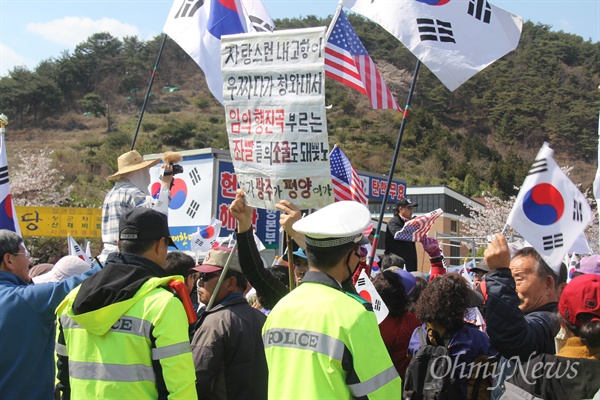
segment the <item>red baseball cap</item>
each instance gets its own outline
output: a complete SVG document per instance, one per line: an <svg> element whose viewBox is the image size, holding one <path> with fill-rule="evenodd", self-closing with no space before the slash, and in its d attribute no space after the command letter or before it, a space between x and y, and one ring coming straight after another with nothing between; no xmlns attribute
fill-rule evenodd
<svg viewBox="0 0 600 400"><path fill-rule="evenodd" d="M585 322L578 318L580 314L591 314L600 319L600 276L593 274L584 274L572 279L566 286L561 295L559 303L559 311L562 317L570 323L580 327Z"/></svg>

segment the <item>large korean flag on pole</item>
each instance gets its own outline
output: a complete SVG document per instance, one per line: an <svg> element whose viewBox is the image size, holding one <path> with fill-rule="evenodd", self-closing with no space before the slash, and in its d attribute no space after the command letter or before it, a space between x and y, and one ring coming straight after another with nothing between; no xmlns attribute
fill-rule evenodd
<svg viewBox="0 0 600 400"><path fill-rule="evenodd" d="M492 5L487 0L343 0L343 5L356 12L376 22L397 38L422 62L436 75L449 90L453 91L474 75L518 46L522 27L522 18Z"/></svg>
<svg viewBox="0 0 600 400"><path fill-rule="evenodd" d="M260 0L174 0L171 10L163 28L164 33L170 36L200 67L204 72L209 89L216 99L223 103L221 63L221 37L224 35L251 32L273 31L274 23Z"/></svg>
<svg viewBox="0 0 600 400"><path fill-rule="evenodd" d="M538 154L532 167L528 173L509 216L507 223L521 234L536 250L554 271L558 272L565 254L592 221L592 211L586 199L580 191L557 165L553 158L553 151L545 142Z"/></svg>

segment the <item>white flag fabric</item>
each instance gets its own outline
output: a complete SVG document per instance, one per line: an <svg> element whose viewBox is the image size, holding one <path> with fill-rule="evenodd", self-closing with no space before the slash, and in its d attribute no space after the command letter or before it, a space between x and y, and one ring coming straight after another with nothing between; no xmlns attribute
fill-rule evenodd
<svg viewBox="0 0 600 400"><path fill-rule="evenodd" d="M90 242L87 238L85 241L85 253L90 259L92 258L90 244Z"/></svg>
<svg viewBox="0 0 600 400"><path fill-rule="evenodd" d="M204 228L200 229L199 227L197 232L191 235L191 250L195 252L207 252L217 243L222 225L222 222L218 219L213 218L210 224Z"/></svg>
<svg viewBox="0 0 600 400"><path fill-rule="evenodd" d="M478 72L517 47L522 29L522 18L492 5L486 0L453 1L445 0L409 0L399 1L343 0L344 6L374 21L400 40L415 56L429 68L449 90L453 91Z"/></svg>
<svg viewBox="0 0 600 400"><path fill-rule="evenodd" d="M209 89L216 99L223 103L223 89L221 67L221 35L236 34L250 32L273 31L274 23L260 0L174 0L171 10L163 28L164 33L171 37L200 67L204 72Z"/></svg>
<svg viewBox="0 0 600 400"><path fill-rule="evenodd" d="M21 234L17 216L10 191L9 176L8 171L6 147L4 132L5 128L0 127L0 229L6 229L15 232L20 236Z"/></svg>
<svg viewBox="0 0 600 400"><path fill-rule="evenodd" d="M254 231L253 234L254 240L257 246L257 248L259 252L265 250L266 248L260 239L256 234ZM286 250L287 252L287 247Z"/></svg>
<svg viewBox="0 0 600 400"><path fill-rule="evenodd" d="M364 299L371 302L378 324L382 322L386 318L389 313L389 310L383 301L381 297L375 288L370 279L363 268L357 280L355 287L358 294Z"/></svg>
<svg viewBox="0 0 600 400"><path fill-rule="evenodd" d="M544 143L524 181L508 219L507 223L516 230L530 243L553 270L558 273L562 261L566 253L592 220L592 211L585 197L557 165L553 158L553 151L548 144Z"/></svg>
<svg viewBox="0 0 600 400"><path fill-rule="evenodd" d="M74 239L72 236L68 235L68 241L69 255L72 255L78 257L91 266L93 264L92 263L91 259L81 247Z"/></svg>
<svg viewBox="0 0 600 400"><path fill-rule="evenodd" d="M590 254L591 252L590 246L584 233L582 232L575 240L568 250L566 254Z"/></svg>

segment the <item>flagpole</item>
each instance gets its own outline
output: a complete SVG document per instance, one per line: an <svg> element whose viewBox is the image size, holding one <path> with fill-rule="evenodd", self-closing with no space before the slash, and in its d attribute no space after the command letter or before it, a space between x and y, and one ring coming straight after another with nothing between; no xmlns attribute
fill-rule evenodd
<svg viewBox="0 0 600 400"><path fill-rule="evenodd" d="M342 10L343 4L342 0L338 1L338 6L333 16L330 24L327 30L325 40L327 42L329 38L335 24Z"/></svg>
<svg viewBox="0 0 600 400"><path fill-rule="evenodd" d="M290 235L286 233L286 240L288 252L288 268L289 288L290 292L295 288L295 284L294 263L292 239Z"/></svg>
<svg viewBox="0 0 600 400"><path fill-rule="evenodd" d="M382 202L381 209L377 226L374 236L374 238L371 256L369 262L369 267L372 267L373 262L377 247L384 215L392 181L395 167L397 160L406 123L409 113L411 101L415 88L419 70L421 63L419 59L417 59L412 82L409 91L407 98L406 106L403 113L403 117L399 131L399 133L393 157L390 168L385 194Z"/></svg>
<svg viewBox="0 0 600 400"><path fill-rule="evenodd" d="M599 111L598 130L598 169L600 172L600 113ZM598 238L599 248L598 252L600 253L600 215L598 203L600 199L596 198L597 212L599 215L599 227ZM594 186L593 191L595 192L598 190ZM598 91L600 92L600 84L598 87Z"/></svg>
<svg viewBox="0 0 600 400"><path fill-rule="evenodd" d="M155 77L158 69L158 65L168 36L165 33L163 36L163 40L160 47L150 79L146 94L144 100L140 114L130 148L130 151L134 149L135 144L139 130L143 117L147 103L153 83Z"/></svg>
<svg viewBox="0 0 600 400"><path fill-rule="evenodd" d="M208 304L207 303L205 311L209 311L212 307L217 295L224 280L230 265L233 257L237 257L237 240L231 249L230 253L222 270L217 283L214 289Z"/></svg>

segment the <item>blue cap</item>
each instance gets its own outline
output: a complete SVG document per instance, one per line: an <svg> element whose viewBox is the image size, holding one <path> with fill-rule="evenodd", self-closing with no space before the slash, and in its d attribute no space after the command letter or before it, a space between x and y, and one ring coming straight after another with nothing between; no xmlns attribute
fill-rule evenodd
<svg viewBox="0 0 600 400"><path fill-rule="evenodd" d="M307 257L304 252L302 248L297 249L299 250L293 252L292 254L301 258L306 259L307 259Z"/></svg>
<svg viewBox="0 0 600 400"><path fill-rule="evenodd" d="M409 294L413 289L416 285L416 278L409 272L403 269L398 268L394 268L392 271L400 277L402 281L406 294Z"/></svg>

